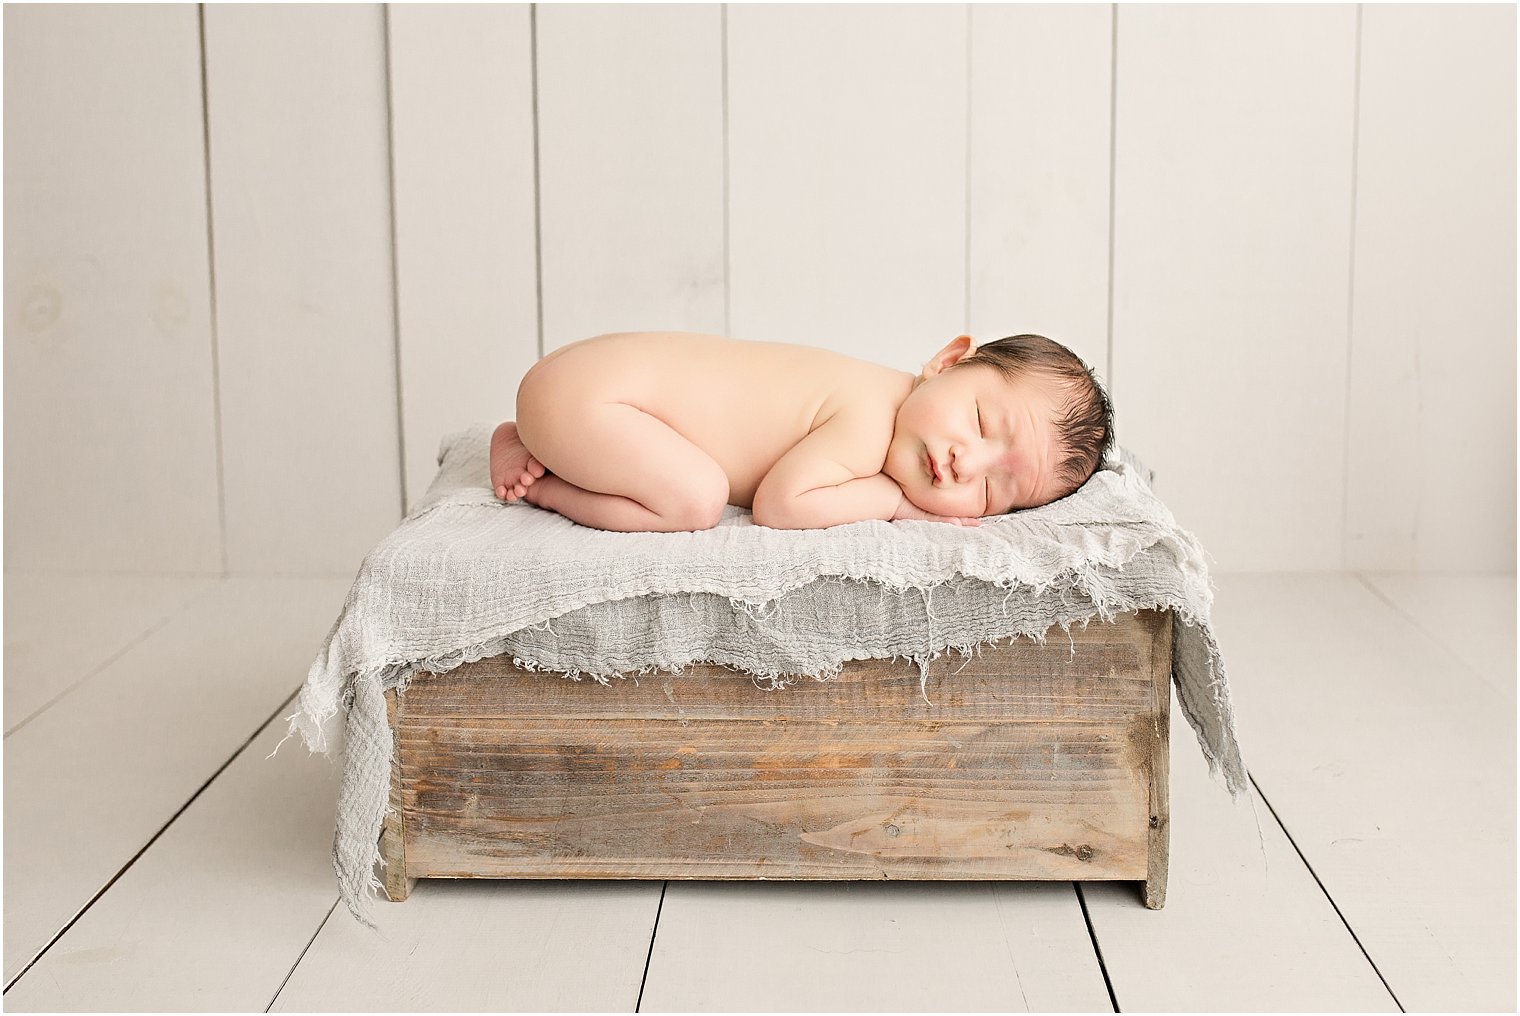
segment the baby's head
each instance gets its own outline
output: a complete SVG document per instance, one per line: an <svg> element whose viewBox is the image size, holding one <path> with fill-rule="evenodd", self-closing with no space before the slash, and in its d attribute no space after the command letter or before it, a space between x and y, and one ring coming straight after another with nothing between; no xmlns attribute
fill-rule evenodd
<svg viewBox="0 0 1520 1016"><path fill-rule="evenodd" d="M1113 442L1113 412L1107 395L1086 364L1066 347L1043 336L1026 334L999 339L971 350L971 336L959 336L929 361L897 413L895 430L883 470L918 508L939 515L977 517L1044 505L1074 493L1100 467Z"/></svg>

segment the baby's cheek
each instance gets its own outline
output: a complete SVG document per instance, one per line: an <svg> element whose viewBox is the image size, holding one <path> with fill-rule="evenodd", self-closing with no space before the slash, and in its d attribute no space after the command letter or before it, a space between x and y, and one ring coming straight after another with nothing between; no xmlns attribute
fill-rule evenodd
<svg viewBox="0 0 1520 1016"><path fill-rule="evenodd" d="M959 499L948 492L939 489L926 482L903 486L904 495L908 501L923 511L938 515L951 516L970 516L981 508L981 504L958 503Z"/></svg>
<svg viewBox="0 0 1520 1016"><path fill-rule="evenodd" d="M918 495L914 492L904 490L905 497L914 505L921 510L934 514L943 514L943 506L932 503L935 499Z"/></svg>

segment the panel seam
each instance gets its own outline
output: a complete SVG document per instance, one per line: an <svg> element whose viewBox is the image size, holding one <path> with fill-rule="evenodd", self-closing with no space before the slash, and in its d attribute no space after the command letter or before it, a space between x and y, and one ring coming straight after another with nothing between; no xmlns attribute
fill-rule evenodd
<svg viewBox="0 0 1520 1016"><path fill-rule="evenodd" d="M205 3L197 4L202 108L203 150L211 351L214 440L216 447L216 472L221 578L229 577L229 562L224 461L225 457L220 391L219 342L211 152L209 121L209 96L206 45Z"/></svg>
<svg viewBox="0 0 1520 1016"><path fill-rule="evenodd" d="M533 149L534 250L535 254L535 306L537 337L537 355L540 360L545 354L543 300L543 264L541 214L542 194L540 172L539 83L537 55L538 44L537 31L537 2L529 5L530 25L530 72Z"/></svg>
<svg viewBox="0 0 1520 1016"><path fill-rule="evenodd" d="M1111 400L1116 398L1114 368L1115 262L1116 213L1116 146L1117 124L1117 84L1119 5L1115 2L1111 7L1110 106L1108 209L1108 283L1106 351L1108 389Z"/></svg>
<svg viewBox="0 0 1520 1016"><path fill-rule="evenodd" d="M1081 882L1072 882L1071 884L1076 893L1079 905L1110 1001L1113 1013L1122 1013L1113 985L1093 923L1086 902Z"/></svg>
<svg viewBox="0 0 1520 1016"><path fill-rule="evenodd" d="M1302 863L1313 879L1343 925L1401 1012L1407 1011L1372 958L1323 882L1310 864L1283 821L1263 793L1253 774L1247 772L1248 778L1257 795L1268 808L1270 812Z"/></svg>
<svg viewBox="0 0 1520 1016"><path fill-rule="evenodd" d="M722 148L722 231L724 282L724 308L723 335L731 335L731 254L730 225L729 102L728 33L728 4L720 4L720 73Z"/></svg>
<svg viewBox="0 0 1520 1016"><path fill-rule="evenodd" d="M401 517L405 517L408 511L407 466L399 305L399 250L397 240L397 209L393 83L391 67L393 61L390 26L390 3L382 4L382 52L385 83L387 167L388 175L387 187L389 201L393 346L398 462L398 487Z"/></svg>
<svg viewBox="0 0 1520 1016"><path fill-rule="evenodd" d="M971 336L971 308L972 286L971 263L972 193L972 112L973 108L972 81L973 36L972 27L973 5L968 2L965 6L966 29L965 35L964 85L965 97L964 204L964 316L963 333Z"/></svg>
<svg viewBox="0 0 1520 1016"><path fill-rule="evenodd" d="M1354 311L1360 108L1362 18L1363 5L1356 5L1354 47L1353 98L1351 129L1350 205L1350 227L1348 239L1348 261L1346 327L1346 363L1343 408L1343 441L1341 547L1341 570L1348 570L1350 561L1350 455L1353 388L1352 377L1354 362Z"/></svg>

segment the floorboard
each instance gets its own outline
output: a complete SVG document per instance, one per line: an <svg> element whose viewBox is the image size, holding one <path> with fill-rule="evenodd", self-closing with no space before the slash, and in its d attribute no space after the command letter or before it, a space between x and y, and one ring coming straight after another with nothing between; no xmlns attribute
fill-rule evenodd
<svg viewBox="0 0 1520 1016"><path fill-rule="evenodd" d="M298 688L349 584L341 580L230 579L219 583L173 618L5 739L4 962L7 985L210 779Z"/></svg>
<svg viewBox="0 0 1520 1016"><path fill-rule="evenodd" d="M1410 1011L1514 1011L1516 1000L1515 712L1513 695L1504 695L1450 645L1490 646L1496 658L1514 660L1513 615L1484 608L1463 619L1419 614L1419 625L1354 575L1219 575L1215 617L1241 719L1243 752L1258 785L1403 1007ZM1451 601L1448 579L1403 583L1396 593L1410 604ZM1494 596L1513 605L1513 576L1507 594Z"/></svg>
<svg viewBox="0 0 1520 1016"><path fill-rule="evenodd" d="M1071 883L918 882L670 882L644 989L643 1010L660 1011L962 1011L1113 1011Z"/></svg>
<svg viewBox="0 0 1520 1016"><path fill-rule="evenodd" d="M405 903L376 903L377 934L357 923L340 904L326 922L272 1006L274 1012L422 1011L427 1012L633 1012L660 903L661 882L420 879Z"/></svg>
<svg viewBox="0 0 1520 1016"><path fill-rule="evenodd" d="M258 734L119 879L5 994L6 1011L265 1011L338 898L329 857L340 770L327 756L311 754L294 738L268 759L287 730L285 719L296 706L292 696Z"/></svg>
<svg viewBox="0 0 1520 1016"><path fill-rule="evenodd" d="M48 704L94 674L219 582L216 578L139 575L62 575L7 572L4 577L4 728L7 737Z"/></svg>
<svg viewBox="0 0 1520 1016"><path fill-rule="evenodd" d="M1120 1011L1236 1012L1260 1011L1397 1012L1398 1006L1264 804L1233 803L1222 783L1214 781L1189 726L1174 700L1171 763L1171 845L1168 894L1162 911L1146 911L1128 886L1087 882L1082 890ZM1222 645L1228 666L1231 647Z"/></svg>
<svg viewBox="0 0 1520 1016"><path fill-rule="evenodd" d="M1256 814L1210 779L1189 727L1173 710L1171 879L1165 910L1144 910L1135 884L1067 883L686 882L623 882L422 880L406 904L376 903L383 934L369 933L338 906L329 858L338 776L334 758L309 755L295 738L266 760L294 707L290 700L343 600L349 579L232 579L208 584L7 580L6 701L40 708L5 740L5 970L7 1010L361 1011L632 1011L719 1009L1108 1011L1108 977L1121 1010L1514 1010L1515 997L1515 761L1513 576L1216 575L1215 625L1234 690L1243 750L1258 792ZM44 650L68 630L58 612L80 603L80 657L48 669Z"/></svg>
<svg viewBox="0 0 1520 1016"><path fill-rule="evenodd" d="M1480 677L1512 706L1516 703L1517 646L1516 641L1516 580L1513 574L1463 574L1371 573L1358 576L1373 592L1411 621L1413 625Z"/></svg>

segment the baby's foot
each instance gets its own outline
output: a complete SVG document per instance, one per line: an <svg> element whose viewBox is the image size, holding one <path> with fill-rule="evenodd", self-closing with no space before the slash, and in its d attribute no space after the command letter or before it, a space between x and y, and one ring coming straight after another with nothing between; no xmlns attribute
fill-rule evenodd
<svg viewBox="0 0 1520 1016"><path fill-rule="evenodd" d="M519 439L515 421L506 421L499 425L493 433L490 452L490 477L492 486L497 498L510 503L524 496L530 486L547 471L545 467L529 453L525 446Z"/></svg>

